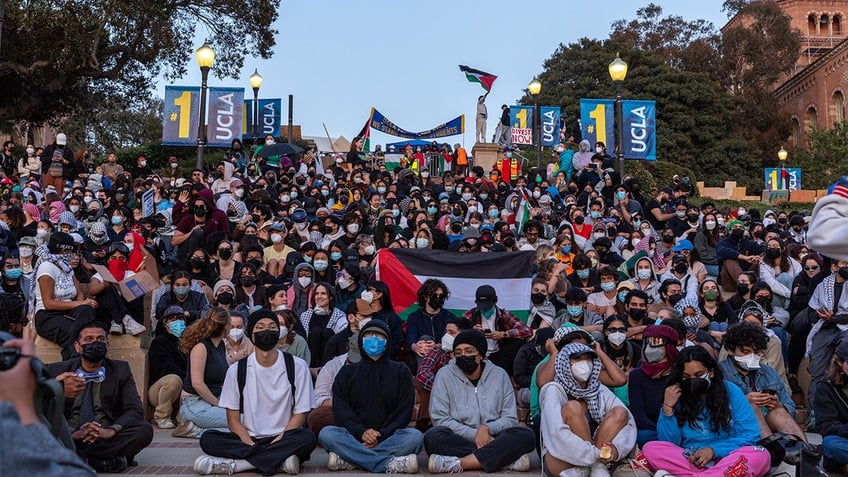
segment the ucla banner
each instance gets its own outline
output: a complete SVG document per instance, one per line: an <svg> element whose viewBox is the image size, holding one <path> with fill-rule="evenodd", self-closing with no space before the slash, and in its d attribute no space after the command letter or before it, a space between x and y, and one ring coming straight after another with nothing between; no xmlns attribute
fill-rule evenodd
<svg viewBox="0 0 848 477"><path fill-rule="evenodd" d="M427 139L438 138L462 134L464 133L464 114L452 120L437 126L431 129L419 132L410 132L400 128L375 109L372 108L369 124L370 127L384 133L392 136L410 139Z"/></svg>
<svg viewBox="0 0 848 477"><path fill-rule="evenodd" d="M802 190L802 185L801 181L802 173L802 168L765 168L765 190Z"/></svg>
<svg viewBox="0 0 848 477"><path fill-rule="evenodd" d="M197 135L200 104L200 87L187 86L166 86L165 91L162 141L162 145L172 145L176 146L195 145L197 141Z"/></svg>
<svg viewBox="0 0 848 477"><path fill-rule="evenodd" d="M656 160L656 106L654 101L632 100L623 100L622 105L624 140L622 151L625 159L650 160ZM592 145L599 141L604 142L609 152L615 151L615 134L614 101L607 99L580 99L580 105L583 139L588 140Z"/></svg>
<svg viewBox="0 0 848 477"><path fill-rule="evenodd" d="M613 100L601 99L580 99L580 112L582 128L582 137L589 142L593 149L596 142L604 142L608 151L613 152L615 147L614 122L614 104Z"/></svg>
<svg viewBox="0 0 848 477"><path fill-rule="evenodd" d="M241 138L244 92L243 88L210 87L208 90L209 94L209 99L207 121L207 145L211 147L230 147L233 139Z"/></svg>
<svg viewBox="0 0 848 477"><path fill-rule="evenodd" d="M533 106L509 106L512 141L513 144L520 144L529 145L533 143L532 133L533 129Z"/></svg>
<svg viewBox="0 0 848 477"><path fill-rule="evenodd" d="M542 146L556 146L560 140L560 118L561 112L559 107L542 106L544 107L540 107Z"/></svg>
<svg viewBox="0 0 848 477"><path fill-rule="evenodd" d="M280 135L282 124L282 102L281 98L275 98L271 99L258 99L259 116L257 134L260 139L269 134L276 137ZM253 135L253 123L254 119L253 108L254 103L251 99L244 102L244 118L242 132L244 140L252 139Z"/></svg>
<svg viewBox="0 0 848 477"><path fill-rule="evenodd" d="M622 112L624 124L624 140L623 149L624 157L629 159L656 161L656 101L638 100L623 100L622 105Z"/></svg>

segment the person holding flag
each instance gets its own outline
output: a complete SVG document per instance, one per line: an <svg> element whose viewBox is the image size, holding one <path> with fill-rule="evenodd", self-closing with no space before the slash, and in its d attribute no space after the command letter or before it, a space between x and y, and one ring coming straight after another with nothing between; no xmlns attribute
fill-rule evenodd
<svg viewBox="0 0 848 477"><path fill-rule="evenodd" d="M475 140L482 143L486 143L486 127L487 111L485 101L497 76L463 65L459 65L460 71L464 73L469 82L477 82L486 90L485 94L478 97L477 106Z"/></svg>

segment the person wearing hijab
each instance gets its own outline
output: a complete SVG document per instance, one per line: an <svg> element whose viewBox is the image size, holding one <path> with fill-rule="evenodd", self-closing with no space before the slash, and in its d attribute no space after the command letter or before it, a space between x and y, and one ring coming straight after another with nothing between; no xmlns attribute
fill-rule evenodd
<svg viewBox="0 0 848 477"><path fill-rule="evenodd" d="M674 329L665 325L648 325L643 333L642 358L639 367L630 372L628 382L628 394L631 405L630 409L637 427L637 442L641 447L647 442L657 439L656 425L659 415L668 375L672 365L678 354L676 346L678 335Z"/></svg>
<svg viewBox="0 0 848 477"><path fill-rule="evenodd" d="M636 444L637 434L634 418L622 402L606 387L601 385L599 377L603 365L597 355L588 345L573 342L564 346L556 356L554 381L545 384L540 391L542 450L543 468L546 473L562 477L595 476L609 476L608 465L622 459L630 453Z"/></svg>

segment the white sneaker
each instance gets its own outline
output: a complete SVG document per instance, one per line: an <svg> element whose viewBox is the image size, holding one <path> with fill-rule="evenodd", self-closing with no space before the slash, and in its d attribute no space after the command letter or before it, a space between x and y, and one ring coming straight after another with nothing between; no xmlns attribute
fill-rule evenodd
<svg viewBox="0 0 848 477"><path fill-rule="evenodd" d="M172 437L177 437L196 438L197 432L201 429L191 421L186 420L174 429L172 433Z"/></svg>
<svg viewBox="0 0 848 477"><path fill-rule="evenodd" d="M418 466L417 455L413 454L403 456L393 457L386 465L386 473L403 473L412 474L418 472Z"/></svg>
<svg viewBox="0 0 848 477"><path fill-rule="evenodd" d="M138 335L146 331L145 327L137 322L130 316L126 315L123 319L123 326L127 334L134 336Z"/></svg>
<svg viewBox="0 0 848 477"><path fill-rule="evenodd" d="M590 477L610 477L611 475L608 468L606 464L599 462L597 462L592 465L590 472Z"/></svg>
<svg viewBox="0 0 848 477"><path fill-rule="evenodd" d="M342 457L333 452L328 452L328 458L327 469L331 471L352 471L357 469L357 467L341 458Z"/></svg>
<svg viewBox="0 0 848 477"><path fill-rule="evenodd" d="M667 471L663 470L658 470L654 475L654 477L674 477L672 474Z"/></svg>
<svg viewBox="0 0 848 477"><path fill-rule="evenodd" d="M287 474L292 475L298 475L300 468L300 459L295 455L291 455L293 456L288 457L281 466L279 470Z"/></svg>
<svg viewBox="0 0 848 477"><path fill-rule="evenodd" d="M122 324L113 322L112 323L109 330L109 334L116 335L120 335L124 334L124 328Z"/></svg>
<svg viewBox="0 0 848 477"><path fill-rule="evenodd" d="M572 467L572 468L564 470L559 473L559 477L589 477L590 473L590 468L586 467Z"/></svg>
<svg viewBox="0 0 848 477"><path fill-rule="evenodd" d="M235 461L232 459L228 459L210 456L202 453L194 462L194 471L198 474L202 475L221 474L232 475L235 469Z"/></svg>
<svg viewBox="0 0 848 477"><path fill-rule="evenodd" d="M525 454L512 463L503 468L504 471L525 472L529 470L530 466L530 459L528 454Z"/></svg>
<svg viewBox="0 0 848 477"><path fill-rule="evenodd" d="M162 419L155 419L156 424L159 429L171 429L175 428L175 425L173 421L169 418L164 418Z"/></svg>
<svg viewBox="0 0 848 477"><path fill-rule="evenodd" d="M460 463L460 458L453 456L449 456L434 454L430 454L428 462L428 471L435 474L446 473L460 473L464 471Z"/></svg>

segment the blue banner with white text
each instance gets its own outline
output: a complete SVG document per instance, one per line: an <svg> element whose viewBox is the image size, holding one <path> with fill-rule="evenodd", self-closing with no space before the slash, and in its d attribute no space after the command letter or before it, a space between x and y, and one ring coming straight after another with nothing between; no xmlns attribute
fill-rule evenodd
<svg viewBox="0 0 848 477"><path fill-rule="evenodd" d="M540 106L542 145L547 146L554 147L560 142L560 118L561 112L559 107Z"/></svg>
<svg viewBox="0 0 848 477"><path fill-rule="evenodd" d="M624 138L623 151L625 159L634 159L656 161L656 101L644 100L623 100L622 105L622 112L624 124Z"/></svg>
<svg viewBox="0 0 848 477"><path fill-rule="evenodd" d="M388 135L409 139L431 139L459 135L464 133L464 115L462 115L428 130L417 132L410 132L399 127L389 120L377 110L372 108L371 119L369 123L370 127Z"/></svg>
<svg viewBox="0 0 848 477"><path fill-rule="evenodd" d="M282 126L282 98L271 98L269 99L258 99L258 106L259 111L258 126L256 132L257 137L261 139L270 134L275 137L279 137ZM253 100L246 100L244 104L244 126L242 130L243 140L248 140L253 138L254 132L253 126L254 120L253 106L254 104Z"/></svg>
<svg viewBox="0 0 848 477"><path fill-rule="evenodd" d="M244 88L210 87L207 121L207 142L209 147L230 147L233 140L241 137L244 96Z"/></svg>
<svg viewBox="0 0 848 477"><path fill-rule="evenodd" d="M596 142L603 142L610 153L614 150L615 141L614 116L614 104L613 100L603 99L580 99L580 108L581 122L583 130L582 133L583 140L588 140L593 149Z"/></svg>

